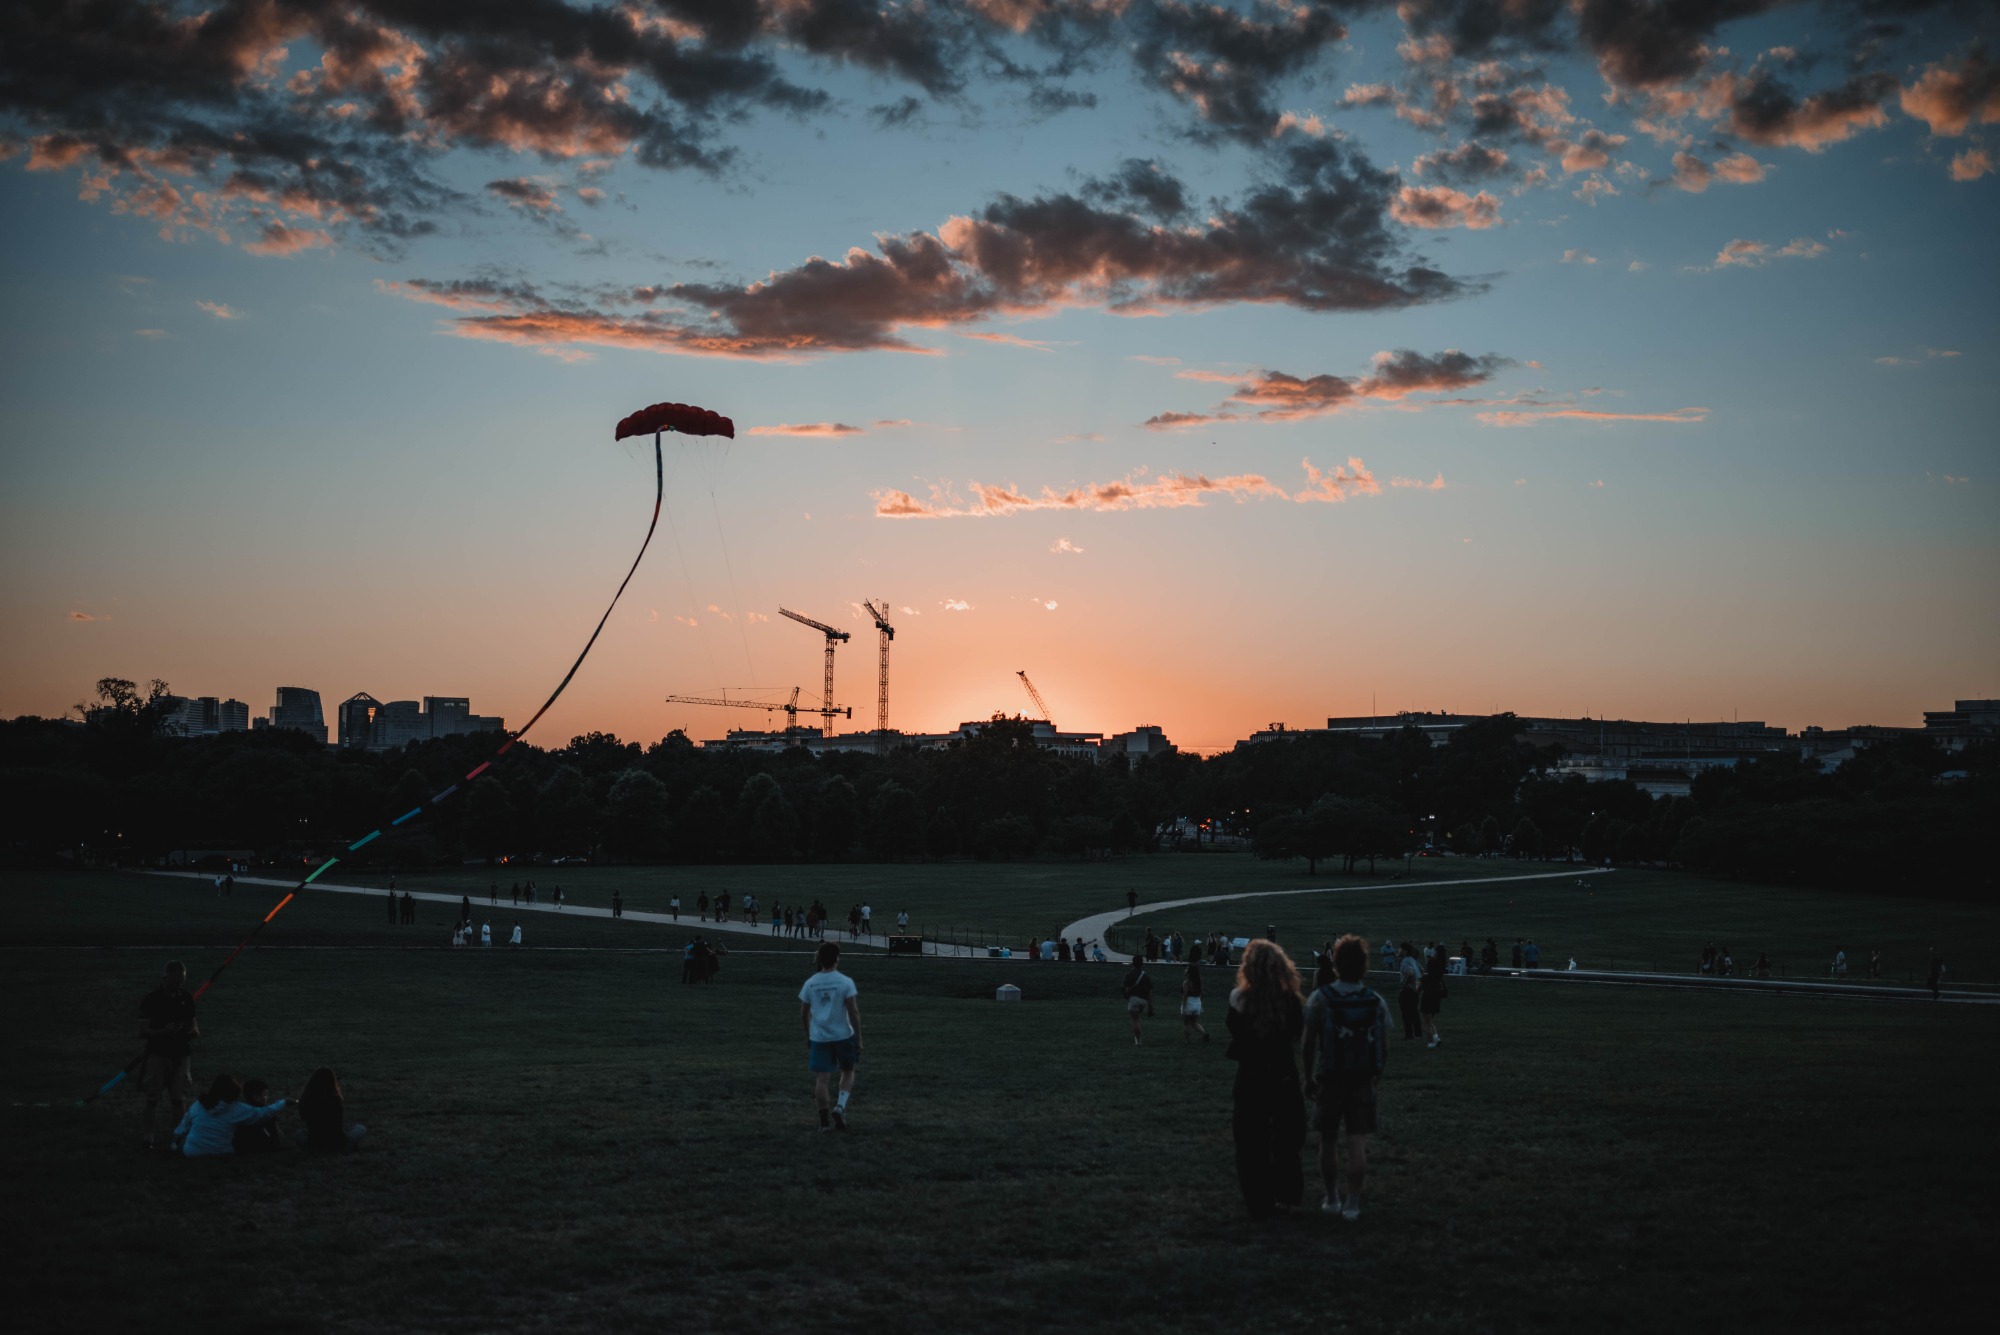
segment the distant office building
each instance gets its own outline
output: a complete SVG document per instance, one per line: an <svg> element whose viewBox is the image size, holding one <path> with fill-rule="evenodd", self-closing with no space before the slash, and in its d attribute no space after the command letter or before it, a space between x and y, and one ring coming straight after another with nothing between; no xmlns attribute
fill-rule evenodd
<svg viewBox="0 0 2000 1335"><path fill-rule="evenodd" d="M249 727L248 706L244 702L207 697L194 698L170 696L165 699L171 711L167 716L166 725L169 730L183 737L210 736L232 731L247 731Z"/></svg>
<svg viewBox="0 0 2000 1335"><path fill-rule="evenodd" d="M1129 761L1136 761L1149 756L1173 753L1176 748L1165 736L1162 728L1156 725L1142 725L1131 731L1113 735L1101 744L1100 750L1103 757L1124 756Z"/></svg>
<svg viewBox="0 0 2000 1335"><path fill-rule="evenodd" d="M342 703L337 710L340 747L348 749L367 749L374 745L377 720L383 707L381 702L365 692L359 692Z"/></svg>
<svg viewBox="0 0 2000 1335"><path fill-rule="evenodd" d="M893 732L886 737L872 731L827 735L820 728L804 726L785 730L730 730L723 738L702 740L697 744L704 749L752 751L774 753L800 747L815 755L841 751L868 752L905 749L941 750L965 744L993 724L991 719L961 723L957 729L942 734ZM1135 760L1147 755L1169 753L1175 749L1159 727L1149 724L1106 740L1102 733L1062 732L1043 720L1019 720L1030 724L1033 744L1060 755L1096 761L1117 754Z"/></svg>
<svg viewBox="0 0 2000 1335"><path fill-rule="evenodd" d="M1962 748L1966 742L1976 737L2000 735L2000 700L1988 699L1957 700L1951 711L1924 711L1924 731L1942 739L1953 739L1954 748Z"/></svg>
<svg viewBox="0 0 2000 1335"><path fill-rule="evenodd" d="M308 733L323 744L327 742L327 730L318 691L292 686L282 686L277 689L276 700L262 726L274 729L289 729Z"/></svg>
<svg viewBox="0 0 2000 1335"><path fill-rule="evenodd" d="M356 694L340 707L341 746L388 751L437 737L504 731L504 719L500 716L484 716L471 713L468 697L423 697L421 702L414 700L391 701L385 704L364 692Z"/></svg>
<svg viewBox="0 0 2000 1335"><path fill-rule="evenodd" d="M471 716L469 699L464 697L441 697L429 696L423 698L423 713L427 716L430 736L437 737L462 734L470 730L468 724Z"/></svg>

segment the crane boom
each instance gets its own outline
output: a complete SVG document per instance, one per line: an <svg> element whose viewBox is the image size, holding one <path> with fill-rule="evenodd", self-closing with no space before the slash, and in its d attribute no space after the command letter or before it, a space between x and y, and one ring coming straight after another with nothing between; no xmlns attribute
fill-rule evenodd
<svg viewBox="0 0 2000 1335"><path fill-rule="evenodd" d="M1042 721L1047 722L1053 725L1048 709L1042 697L1024 670L1016 672L1041 715Z"/></svg>
<svg viewBox="0 0 2000 1335"><path fill-rule="evenodd" d="M781 703L736 700L678 695L665 696L666 702L711 706L762 709L768 712L783 711L787 716L787 731L795 730L797 725L798 701L801 688L794 686L787 702Z"/></svg>
<svg viewBox="0 0 2000 1335"><path fill-rule="evenodd" d="M890 645L896 633L887 618L887 601L864 600L863 605L871 615L878 630L878 645L879 657L878 680L877 752L886 748L888 728L888 692Z"/></svg>
<svg viewBox="0 0 2000 1335"><path fill-rule="evenodd" d="M780 613L789 619L821 632L825 637L824 660L824 689L820 713L826 725L826 732L831 735L831 720L840 715L842 710L833 704L835 651L837 644L852 639L850 634L780 606ZM851 708L845 712L851 718Z"/></svg>

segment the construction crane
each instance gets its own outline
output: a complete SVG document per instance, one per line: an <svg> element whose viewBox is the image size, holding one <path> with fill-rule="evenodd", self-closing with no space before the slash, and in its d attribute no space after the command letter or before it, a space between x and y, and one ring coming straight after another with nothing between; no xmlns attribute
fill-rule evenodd
<svg viewBox="0 0 2000 1335"><path fill-rule="evenodd" d="M888 693L890 648L895 632L887 617L886 600L879 604L873 600L864 600L863 605L871 615L878 630L879 667L878 674L877 750L882 750L887 745L888 723Z"/></svg>
<svg viewBox="0 0 2000 1335"><path fill-rule="evenodd" d="M1036 707L1040 713L1042 721L1054 727L1049 711L1042 697L1024 670L1020 670L1017 674Z"/></svg>
<svg viewBox="0 0 2000 1335"><path fill-rule="evenodd" d="M786 732L797 732L798 698L800 694L800 687L793 687L788 701L781 704L777 703L673 695L665 697L666 702L711 706L762 709L771 712L783 711L787 716Z"/></svg>
<svg viewBox="0 0 2000 1335"><path fill-rule="evenodd" d="M824 660L824 691L820 708L817 712L822 716L826 732L830 735L834 718L844 712L834 705L834 668L835 650L838 643L850 640L850 634L781 607L781 615L822 633L825 637ZM851 707L845 711L846 716L851 717Z"/></svg>

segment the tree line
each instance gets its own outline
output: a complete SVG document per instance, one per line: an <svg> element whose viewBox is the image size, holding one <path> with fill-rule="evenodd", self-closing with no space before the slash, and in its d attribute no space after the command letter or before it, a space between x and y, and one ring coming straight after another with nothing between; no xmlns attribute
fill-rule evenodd
<svg viewBox="0 0 2000 1335"><path fill-rule="evenodd" d="M1258 857L1339 862L1343 871L1436 849L1467 855L1669 864L1746 879L1968 895L1990 893L1992 877L1979 866L1997 809L1994 745L1949 754L1921 737L1880 742L1832 772L1786 754L1702 774L1687 797L1654 798L1630 782L1591 782L1555 771L1556 753L1524 743L1510 715L1472 723L1435 748L1414 728L1377 740L1310 734L1251 743L1212 757L1173 753L1137 759L1063 757L1035 745L1028 720L996 717L979 735L945 749L773 753L698 748L678 730L648 747L594 731L547 749L523 743L459 797L367 846L355 860L398 866L524 857L695 863L1093 856L1244 839ZM187 848L245 848L264 860L322 854L424 802L493 754L493 734L431 739L390 753L330 749L301 733L277 730L188 739L169 733L166 684L105 679L74 721L24 717L0 723L0 833L16 860L62 856L145 862Z"/></svg>

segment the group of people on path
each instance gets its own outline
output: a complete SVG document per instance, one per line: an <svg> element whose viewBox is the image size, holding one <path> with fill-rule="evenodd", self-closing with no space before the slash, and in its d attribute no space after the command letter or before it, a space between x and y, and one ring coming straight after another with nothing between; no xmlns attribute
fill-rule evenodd
<svg viewBox="0 0 2000 1335"><path fill-rule="evenodd" d="M275 1094L263 1080L241 1082L228 1073L217 1074L199 1099L193 1099L192 1050L202 1037L193 996L186 988L185 966L178 960L166 964L161 983L142 998L138 1008L139 1034L145 1048L139 1061L139 1087L143 1096L142 1145L147 1151L161 1148L156 1129L160 1103L166 1102L172 1124L169 1145L175 1154L197 1158L281 1148L287 1143L276 1122L288 1106L295 1107L302 1124L293 1139L309 1150L342 1151L358 1147L366 1127L346 1125L344 1099L334 1071L324 1066L311 1073L295 1105Z"/></svg>
<svg viewBox="0 0 2000 1335"><path fill-rule="evenodd" d="M1030 942L1025 953L1027 959L1051 962L1085 962L1093 952L1096 962L1106 962L1107 958L1099 942L1094 941L1087 943L1080 935L1072 942L1059 934Z"/></svg>
<svg viewBox="0 0 2000 1335"><path fill-rule="evenodd" d="M1230 963L1231 938L1225 933L1216 932L1197 939L1191 944L1178 929L1163 934L1148 928L1141 952L1147 962L1168 962L1197 961L1225 968Z"/></svg>

